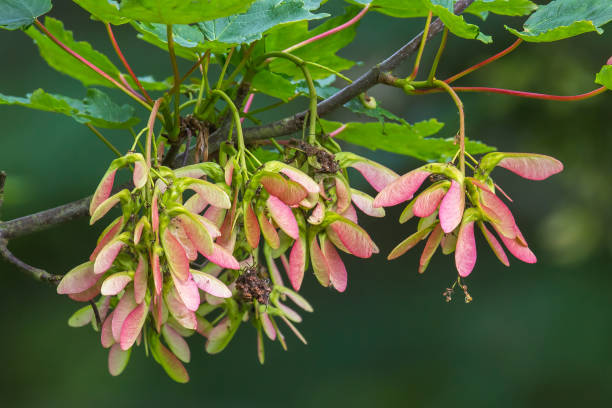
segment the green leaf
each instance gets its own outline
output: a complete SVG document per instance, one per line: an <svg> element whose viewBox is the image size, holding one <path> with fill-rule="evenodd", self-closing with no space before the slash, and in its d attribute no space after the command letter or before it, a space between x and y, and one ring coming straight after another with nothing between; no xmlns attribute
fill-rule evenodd
<svg viewBox="0 0 612 408"><path fill-rule="evenodd" d="M389 152L411 156L426 161L444 161L452 158L458 147L453 143L453 139L431 138L427 137L436 133L442 128L443 124L434 119L405 125L392 123L358 123L352 122L347 124L347 128L335 137L350 143L365 147L371 150L384 150ZM476 154L496 150L479 142L468 141L465 148L469 153ZM339 122L333 122L320 119L321 124L327 134L343 125Z"/></svg>
<svg viewBox="0 0 612 408"><path fill-rule="evenodd" d="M199 59L199 55L203 54L208 48L213 52L217 52L221 53L226 51L227 46L222 44L203 43L204 37L201 31L197 26L181 25L173 25L173 37L175 44L175 52L177 56L186 59L195 61ZM131 24L139 33L138 38L155 46L167 52L167 35L166 26L162 24L150 23L143 23L132 21Z"/></svg>
<svg viewBox="0 0 612 408"><path fill-rule="evenodd" d="M51 67L80 81L86 86L97 85L110 86L114 86L108 81L83 64L52 41L51 39L34 27L31 27L25 31L35 42L39 49L41 56ZM77 53L114 78L118 78L120 72L116 66L104 55L93 49L89 43L82 41L75 41L71 31L65 30L62 22L50 17L45 17L45 25L49 31L63 43Z"/></svg>
<svg viewBox="0 0 612 408"><path fill-rule="evenodd" d="M323 65L337 71L347 70L353 66L353 62L335 55L337 51L351 43L356 33L356 23L350 27L293 51L290 53L305 60ZM356 15L360 8L355 7L349 7L344 15L330 19L312 30L308 31L308 22L304 21L278 26L272 29L265 38L265 48L266 52L280 51L338 26L344 23ZM284 59L276 58L269 65L271 71L288 75L295 79L303 79L302 71L291 62ZM313 79L329 77L329 72L316 67L308 67Z"/></svg>
<svg viewBox="0 0 612 408"><path fill-rule="evenodd" d="M521 16L530 14L539 7L530 0L476 0L464 11L466 12L478 15L489 12L501 15L516 16Z"/></svg>
<svg viewBox="0 0 612 408"><path fill-rule="evenodd" d="M297 21L317 19L327 16L327 14L312 14L311 11L319 7L321 0L309 1L307 5L303 0L257 0L246 13L224 17L214 20L200 23L196 25L173 25L173 36L175 43L175 53L184 59L197 60L200 55L210 48L212 52L223 53L233 45L248 43L261 39L265 32L278 25ZM166 26L162 24L131 22L135 29L140 33L139 38L167 51L167 39Z"/></svg>
<svg viewBox="0 0 612 408"><path fill-rule="evenodd" d="M116 104L105 94L101 91L96 89L89 89L87 93L87 97L82 100L75 99L60 95L51 94L47 93L40 88L25 97L16 97L0 94L0 104L17 105L40 110L59 113L73 117L78 123L90 123L95 126L105 128L127 128L138 122L137 118L133 117L134 111L132 107L128 105L120 106Z"/></svg>
<svg viewBox="0 0 612 408"><path fill-rule="evenodd" d="M222 18L198 24L207 41L215 41L230 44L250 43L261 38L266 31L280 24L318 19L329 16L329 14L314 14L310 12L320 7L321 0L309 1L307 5L303 0L257 0L246 13Z"/></svg>
<svg viewBox="0 0 612 408"><path fill-rule="evenodd" d="M87 97L83 99L77 121L86 122L90 122L95 126L106 128L127 128L139 122L139 118L134 117L134 109L129 105L118 105L113 102L108 95L97 89L89 89L87 93Z"/></svg>
<svg viewBox="0 0 612 408"><path fill-rule="evenodd" d="M10 30L14 30L31 25L36 18L50 11L52 7L51 0L2 0L0 3L0 28Z"/></svg>
<svg viewBox="0 0 612 408"><path fill-rule="evenodd" d="M423 1L409 1L387 0L377 0L369 1L357 0L358 3L364 4L371 3L371 9L376 11L393 17L404 18L420 17L427 16L429 10Z"/></svg>
<svg viewBox="0 0 612 408"><path fill-rule="evenodd" d="M431 9L433 15L437 16L454 35L464 38L471 39L477 39L485 43L489 43L492 41L491 37L481 33L478 26L465 22L463 17L454 14L454 7L457 0L415 0L409 1L387 0L374 0L370 3L373 10L394 17L403 18L426 17ZM357 2L363 4L367 4L367 1L358 0Z"/></svg>
<svg viewBox="0 0 612 408"><path fill-rule="evenodd" d="M266 163L270 161L274 161L283 160L283 158L277 150L266 149L262 147L258 147L250 152L262 163Z"/></svg>
<svg viewBox="0 0 612 408"><path fill-rule="evenodd" d="M546 5L539 7L537 11L530 16L524 24L522 33L506 26L509 31L523 40L531 42L548 42L555 41L594 31L601 35L603 31L600 27L612 20L612 1L608 0L555 0Z"/></svg>
<svg viewBox="0 0 612 408"><path fill-rule="evenodd" d="M190 24L228 16L245 11L254 0L163 0L121 0L120 2L112 0L72 0L100 20L116 24L128 22L128 20L168 24Z"/></svg>
<svg viewBox="0 0 612 408"><path fill-rule="evenodd" d="M595 82L598 84L602 85L611 90L612 90L612 65L605 65L596 76Z"/></svg>
<svg viewBox="0 0 612 408"><path fill-rule="evenodd" d="M380 122L383 122L387 119L405 124L408 124L405 120L401 118L381 107L379 102L377 102L377 106L374 108L369 108L365 106L358 98L354 98L345 104L344 106L353 112L357 114L362 114L376 119Z"/></svg>
<svg viewBox="0 0 612 408"><path fill-rule="evenodd" d="M255 75L251 83L256 90L263 93L282 100L286 102L296 93L296 85L289 80L282 76L271 72L267 70L262 70Z"/></svg>
<svg viewBox="0 0 612 408"><path fill-rule="evenodd" d="M469 24L464 20L463 16L455 15L454 10L455 0L423 0L435 16L436 14L449 30L452 33L457 36L468 39L477 39L484 43L491 43L492 41L491 37L481 33L479 27L473 24Z"/></svg>
<svg viewBox="0 0 612 408"><path fill-rule="evenodd" d="M34 27L30 27L25 31L35 42L43 59L53 68L78 80L86 86L97 85L112 87L115 86L69 54L44 34ZM75 40L72 32L65 29L62 21L49 17L45 17L45 27L64 44L109 75L118 81L121 72L105 55L93 49L89 43ZM138 78L146 89L157 90L164 90L169 88L169 84L156 81L151 77ZM123 76L133 88L137 88L135 82L128 76Z"/></svg>

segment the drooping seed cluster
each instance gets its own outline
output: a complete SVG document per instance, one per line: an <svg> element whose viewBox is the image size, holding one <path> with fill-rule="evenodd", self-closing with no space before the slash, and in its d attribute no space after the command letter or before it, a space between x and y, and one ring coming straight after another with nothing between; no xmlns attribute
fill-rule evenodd
<svg viewBox="0 0 612 408"><path fill-rule="evenodd" d="M427 239L419 264L419 273L424 272L438 247L442 248L443 254L455 253L455 264L460 277L467 277L472 272L477 258L474 231L474 224L478 226L496 256L504 265L509 266L509 260L502 246L486 224L491 226L510 253L520 260L529 263L536 263L536 257L530 249L511 212L495 192L499 191L505 195L489 175L496 166L505 168L524 178L532 180L542 180L563 170L562 163L551 157L537 154L493 152L483 156L476 166L472 177L467 177L451 163L430 163L407 173L385 187L374 200L374 207L387 207L411 200L400 216L400 223L404 223L414 216L420 218L416 232L397 245L389 254L388 259L394 259L402 255L415 246L421 241ZM433 183L413 199L414 195L419 189L425 180L433 177ZM450 299L449 295L445 292L445 298Z"/></svg>
<svg viewBox="0 0 612 408"><path fill-rule="evenodd" d="M163 166L151 167L139 153L130 153L112 162L94 194L90 208L91 224L101 219L118 204L122 212L102 233L88 261L71 270L60 283L57 291L79 301L94 301L102 327L97 327L92 306L83 307L69 320L74 327L91 323L100 331L102 347L109 348L109 372L119 375L126 366L133 346L143 344L172 379L181 382L189 380L183 363L190 361L190 350L184 338L197 333L206 338L206 351L216 354L225 348L242 322L251 320L257 331L259 360L264 361L263 334L287 347L277 320L281 320L305 343L294 323L301 323L302 317L284 302L289 299L304 311L311 312L313 307L298 293L309 263L319 283L342 292L347 288L347 271L338 251L365 259L379 250L366 231L358 225L356 207L368 215L382 218L385 210L373 207L374 197L350 187L346 168L356 168L377 191L398 177L394 172L374 162L353 154L300 142L287 147L273 159L260 163L256 158L246 166L240 166L240 153L230 144L222 145L217 162L205 162L173 170ZM134 188L112 193L117 170L131 167ZM277 265L279 259L293 289L285 286ZM270 278L259 273L265 263Z"/></svg>

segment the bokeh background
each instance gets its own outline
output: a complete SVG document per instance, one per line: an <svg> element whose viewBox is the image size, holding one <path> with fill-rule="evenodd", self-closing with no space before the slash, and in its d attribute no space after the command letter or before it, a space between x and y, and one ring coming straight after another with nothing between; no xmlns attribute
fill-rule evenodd
<svg viewBox="0 0 612 408"><path fill-rule="evenodd" d="M528 151L553 155L564 162L566 171L544 182L530 182L499 169L494 176L515 201L511 207L540 261L534 266L512 259L510 270L497 262L481 238L477 267L467 282L474 301L466 305L459 293L449 305L440 294L454 280L453 258L436 256L424 276L417 275L418 249L391 263L383 255L367 260L346 259L349 269L349 288L343 295L320 287L309 274L302 292L316 308L299 327L310 342L306 347L289 334L289 351L284 353L278 344L267 343L265 366L257 364L255 330L244 324L223 354L206 356L203 339L192 337L191 383L178 386L138 348L124 373L115 379L106 372L106 352L99 344L99 335L88 328L71 329L65 321L80 306L0 260L0 313L3 329L0 338L0 405L6 407L100 407L155 406L294 407L493 406L498 407L609 406L612 395L612 294L610 224L612 129L610 125L612 96L609 92L592 99L573 103L528 100L502 95L464 94L468 136L507 151ZM10 219L78 199L93 192L112 155L86 128L66 117L14 107L0 106L0 168L9 174L2 219ZM506 58L461 80L462 85L482 85L572 95L594 89L594 75L612 53L612 29L602 35L592 33L549 45L524 44ZM86 93L79 83L47 67L27 35L5 31L0 34L0 92L18 96L39 88L80 98ZM87 257L101 228L88 228L86 218L11 242L13 252L30 264L62 274ZM421 30L423 20L405 21L371 13L361 22L355 42L339 54L364 63L350 71L353 77L384 58ZM371 91L384 107L410 121L436 117L447 124L440 134L449 138L457 130L458 116L448 97L442 94L408 97L397 90L378 86ZM503 30L503 24L520 27L523 19L490 17L481 27L495 38L493 46L451 37L437 76L445 78L503 49L515 39ZM103 27L71 2L56 0L51 15L61 19L81 39L115 59ZM165 78L171 69L161 50L140 41L128 26L116 29L119 41L136 71ZM384 220L361 219L385 255L415 226L396 224L400 209L390 210ZM388 153L356 150L403 173L419 162ZM127 150L131 139L127 132L104 132L115 144ZM440 37L433 41L422 66L427 69ZM332 0L324 8L333 11L342 10L343 2ZM331 115L336 120L350 119L349 113ZM268 116L268 120L288 114L290 109Z"/></svg>

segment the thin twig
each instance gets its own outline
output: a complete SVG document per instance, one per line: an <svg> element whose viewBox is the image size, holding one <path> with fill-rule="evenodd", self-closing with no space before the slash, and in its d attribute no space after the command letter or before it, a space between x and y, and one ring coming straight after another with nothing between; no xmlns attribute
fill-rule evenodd
<svg viewBox="0 0 612 408"><path fill-rule="evenodd" d="M4 258L9 262L13 264L23 271L40 281L44 281L52 284L57 285L61 279L63 275L55 275L51 274L46 271L29 265L17 258L8 248L8 240L1 235L0 236L0 254Z"/></svg>

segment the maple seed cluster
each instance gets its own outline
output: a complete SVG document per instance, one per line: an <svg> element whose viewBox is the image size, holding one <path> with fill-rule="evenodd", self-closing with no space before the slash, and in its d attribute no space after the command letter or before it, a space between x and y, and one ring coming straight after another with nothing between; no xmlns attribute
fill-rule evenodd
<svg viewBox="0 0 612 408"><path fill-rule="evenodd" d="M190 351L185 338L196 333L206 338L206 351L212 354L222 351L233 337L241 323L251 321L257 331L258 360L264 362L263 333L272 341L278 340L286 350L285 339L276 320L282 320L302 342L307 342L294 325L303 318L284 302L288 299L305 311L312 312L312 306L298 292L309 264L321 285L343 292L347 286L347 272L339 251L366 259L379 250L370 237L358 223L356 207L369 216L380 217L385 215L383 208L374 208L374 197L350 187L346 168L355 167L378 192L399 176L392 171L365 158L339 150L334 142L329 148L301 143L281 149L275 159L261 163L252 152L254 160L245 166L244 152L228 143L222 144L217 162L206 162L175 169L149 165L140 153L129 153L113 161L99 183L90 205L91 224L98 222L119 204L122 212L101 234L89 260L67 273L56 290L75 300L91 303L75 313L68 322L73 326L91 325L100 332L102 347L109 348L108 367L111 375L118 375L126 368L133 346L142 344L174 381L185 382L190 378L182 363L190 362ZM116 173L120 168L131 168L134 187L112 194ZM285 285L277 264L279 260L285 270L291 289Z"/></svg>
<svg viewBox="0 0 612 408"><path fill-rule="evenodd" d="M532 180L542 180L563 170L563 163L551 157L537 154L493 152L485 155L475 164L473 177L466 177L453 163L429 163L402 176L385 187L374 200L374 207L392 206L411 200L400 216L399 223L404 223L414 216L420 218L416 232L397 245L388 256L390 260L399 257L423 240L427 239L419 264L419 274L424 272L438 247L442 248L443 255L455 253L455 264L460 278L467 277L472 271L477 259L474 231L474 224L478 226L496 256L504 265L509 266L509 260L502 246L494 234L485 225L491 226L510 253L523 262L536 263L536 257L530 249L511 212L504 202L495 193L499 190L508 200L512 201L495 183L489 174L497 166L504 168L524 178ZM413 199L414 195L428 178L433 179L433 183ZM442 294L449 300L452 293L452 287ZM471 299L465 287L461 286L466 293L466 300Z"/></svg>

